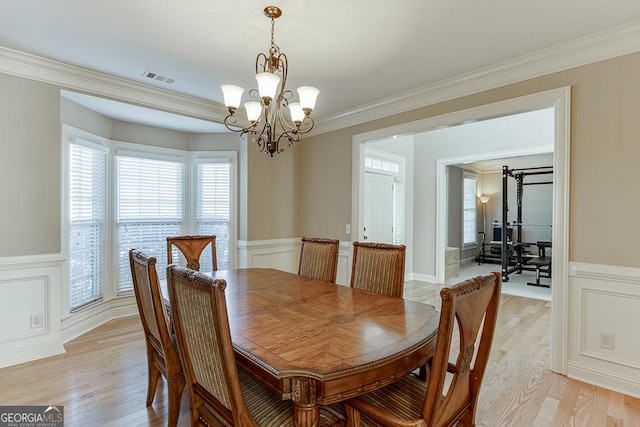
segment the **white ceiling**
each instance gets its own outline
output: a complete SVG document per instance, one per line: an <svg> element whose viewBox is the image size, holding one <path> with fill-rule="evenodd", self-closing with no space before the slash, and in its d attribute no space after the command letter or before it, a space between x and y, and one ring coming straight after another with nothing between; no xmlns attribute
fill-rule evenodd
<svg viewBox="0 0 640 427"><path fill-rule="evenodd" d="M289 88L309 83L321 90L314 116L320 118L351 110L366 104L537 51L640 20L640 0L549 0L527 1L501 0L468 1L456 0L405 0L401 2L373 2L369 0L286 0L251 2L210 0L156 1L147 0L94 2L85 0L29 1L0 0L0 45L5 47L212 101L221 102L220 84L238 83L248 89L255 86L253 79L256 54L269 48L270 22L261 12L266 5L275 4L283 9L283 16L276 21L275 40L289 60ZM168 85L142 76L148 69L176 81Z"/></svg>
<svg viewBox="0 0 640 427"><path fill-rule="evenodd" d="M548 167L553 166L553 153L543 153L539 154L513 157L480 161L459 165L457 166L464 168L472 169L477 171L486 173L491 172L501 172L503 166L507 166L511 169L526 169L542 167Z"/></svg>

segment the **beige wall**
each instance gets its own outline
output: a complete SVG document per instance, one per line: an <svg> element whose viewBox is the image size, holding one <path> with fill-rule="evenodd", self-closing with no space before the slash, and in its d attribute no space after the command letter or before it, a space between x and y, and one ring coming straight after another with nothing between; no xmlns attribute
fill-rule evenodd
<svg viewBox="0 0 640 427"><path fill-rule="evenodd" d="M0 146L0 189L3 199L0 215L0 233L8 244L0 246L0 257L61 253L61 121L88 132L114 140L154 145L163 147L194 151L217 150L233 150L246 151L246 144L241 143L237 135L190 134L112 120L64 98L60 98L60 87L0 73L0 126L3 136ZM255 221L257 227L294 236L293 231L263 224L274 216L270 214ZM291 169L288 165L284 171L273 171L277 178L286 181L283 187L292 187ZM293 190L278 193L276 203L293 206L295 198L291 196ZM290 215L293 208L289 207L288 215L286 210L279 211L282 218ZM259 169L254 178L262 182L263 171ZM260 156L257 166L271 164ZM277 205L263 203L267 208L277 212ZM295 225L283 218L282 223L293 229ZM247 211L242 204L238 207L241 213ZM239 187L247 186L243 180L239 179ZM246 220L239 228L246 231Z"/></svg>
<svg viewBox="0 0 640 427"><path fill-rule="evenodd" d="M2 132L2 138L0 142L0 192L2 199L0 214L0 233L3 243L0 247L0 256L14 256L59 253L61 244L60 229L60 168L61 148L60 103L58 87L12 76L0 74L0 128Z"/></svg>
<svg viewBox="0 0 640 427"><path fill-rule="evenodd" d="M297 178L299 182L297 211L300 218L299 234L322 234L328 237L343 237L344 224L351 222L351 174L352 136L361 133L560 87L572 86L571 122L570 227L569 257L571 261L633 267L640 266L640 258L636 255L635 244L639 233L633 225L640 205L640 199L621 190L625 188L632 188L637 180L635 171L640 153L640 121L638 117L640 108L640 54L632 54L484 92L309 138L296 147L299 162Z"/></svg>
<svg viewBox="0 0 640 427"><path fill-rule="evenodd" d="M296 237L297 224L296 219L296 181L295 148L286 147L284 152L271 158L267 154L257 151L252 143L248 147L247 208L247 219L246 240L264 240L280 238ZM241 229L240 234L242 240L243 233Z"/></svg>
<svg viewBox="0 0 640 427"><path fill-rule="evenodd" d="M634 186L636 163L640 153L640 122L637 118L640 107L640 54L633 54L508 86L305 139L274 159L247 146L247 169L246 196L240 196L247 202L246 219L240 218L239 239L259 240L311 235L318 235L348 240L343 227L351 221L351 195L352 135L563 86L572 85L571 199L570 204L570 260L621 266L639 266L634 246L633 220L640 204L637 198L612 189ZM0 256L28 255L60 252L60 100L58 87L0 73L0 88L3 94L0 106L3 140L0 146L0 186L4 199L0 230L12 245L0 247Z"/></svg>

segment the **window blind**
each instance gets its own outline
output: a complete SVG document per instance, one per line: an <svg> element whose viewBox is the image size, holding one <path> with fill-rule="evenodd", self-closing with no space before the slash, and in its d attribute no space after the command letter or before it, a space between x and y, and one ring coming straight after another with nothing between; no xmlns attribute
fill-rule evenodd
<svg viewBox="0 0 640 427"><path fill-rule="evenodd" d="M196 226L199 234L216 235L217 264L219 269L230 269L230 249L229 245L231 213L231 165L227 162L199 161L196 165ZM201 271L212 271L210 247L201 255Z"/></svg>
<svg viewBox="0 0 640 427"><path fill-rule="evenodd" d="M394 237L394 244L399 245L404 243L402 238L403 236L403 232L402 227L404 222L402 216L404 207L403 194L404 194L402 182L394 182L394 227L393 233Z"/></svg>
<svg viewBox="0 0 640 427"><path fill-rule="evenodd" d="M133 290L128 257L129 249L135 248L157 258L157 270L159 278L163 281L167 264L166 247L166 237L183 233L183 183L184 167L182 161L173 161L117 155L117 240L117 291L121 293Z"/></svg>
<svg viewBox="0 0 640 427"><path fill-rule="evenodd" d="M105 270L106 256L106 195L107 151L98 145L94 146L88 143L81 143L77 140L69 144L69 253L70 307L72 311L102 298Z"/></svg>
<svg viewBox="0 0 640 427"><path fill-rule="evenodd" d="M477 216L476 188L477 184L477 179L466 176L463 179L463 244L472 244L477 242L477 232L476 228Z"/></svg>

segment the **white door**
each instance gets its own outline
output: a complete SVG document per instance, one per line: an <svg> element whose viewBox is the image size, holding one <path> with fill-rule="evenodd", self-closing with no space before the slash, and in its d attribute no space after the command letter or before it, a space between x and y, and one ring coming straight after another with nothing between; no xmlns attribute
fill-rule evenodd
<svg viewBox="0 0 640 427"><path fill-rule="evenodd" d="M393 244L394 202L394 176L365 172L364 199L364 230L363 239L368 242L386 243Z"/></svg>

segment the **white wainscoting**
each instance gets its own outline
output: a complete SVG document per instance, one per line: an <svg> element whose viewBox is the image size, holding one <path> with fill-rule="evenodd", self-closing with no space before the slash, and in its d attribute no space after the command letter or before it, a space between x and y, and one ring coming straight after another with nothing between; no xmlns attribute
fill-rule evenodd
<svg viewBox="0 0 640 427"><path fill-rule="evenodd" d="M238 268L273 268L294 273L297 273L299 260L300 248L300 238L288 238L284 239L263 240L245 241L238 241Z"/></svg>
<svg viewBox="0 0 640 427"><path fill-rule="evenodd" d="M341 240L339 247L338 263L336 283L347 286L349 286L351 278L352 262L353 247L352 243L347 241L343 242Z"/></svg>
<svg viewBox="0 0 640 427"><path fill-rule="evenodd" d="M0 368L66 352L62 341L60 320L61 314L60 294L61 290L61 267L63 259L59 253L42 255L0 258Z"/></svg>
<svg viewBox="0 0 640 427"><path fill-rule="evenodd" d="M568 376L577 379L640 398L640 332L638 332L638 322L640 318L640 268L634 268L578 263L570 263L569 294L569 345ZM613 349L603 348L600 344L601 333L614 334Z"/></svg>
<svg viewBox="0 0 640 427"><path fill-rule="evenodd" d="M264 268L273 268L294 273L298 271L300 252L301 238L288 238L284 239L243 241L238 242L239 261L238 268L249 268L253 267ZM339 248L337 277L336 282L343 285L348 285L350 280L352 252L352 246L351 242L341 240Z"/></svg>

